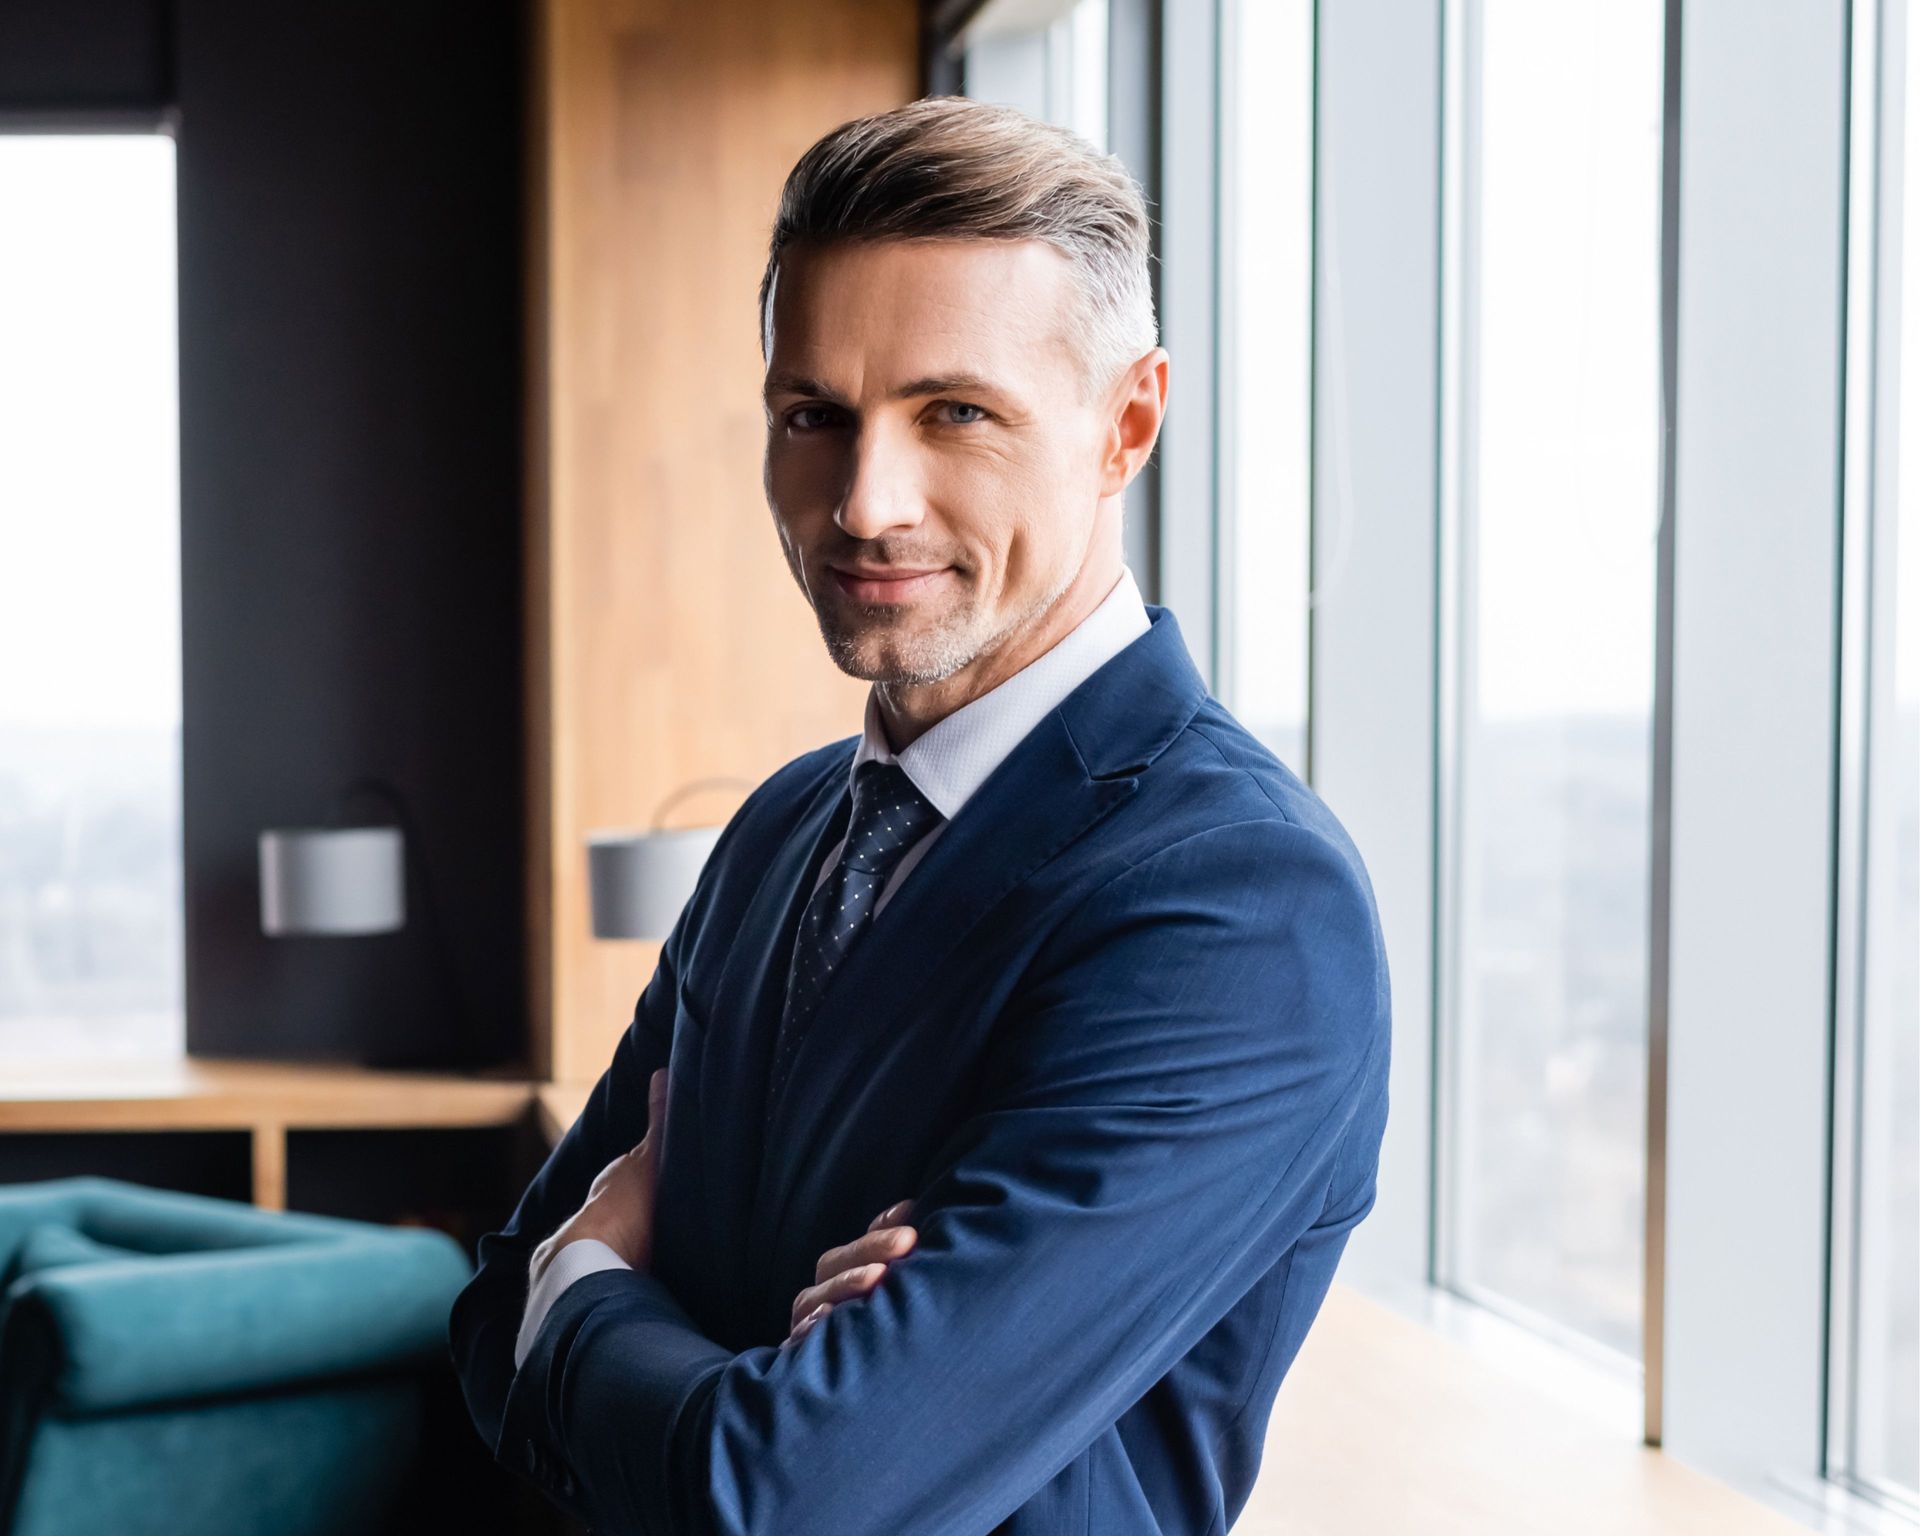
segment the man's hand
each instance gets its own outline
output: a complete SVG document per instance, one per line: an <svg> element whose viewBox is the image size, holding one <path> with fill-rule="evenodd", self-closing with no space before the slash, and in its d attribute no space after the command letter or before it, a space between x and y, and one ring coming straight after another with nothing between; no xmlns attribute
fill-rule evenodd
<svg viewBox="0 0 1920 1536"><path fill-rule="evenodd" d="M837 1302L868 1293L885 1276L888 1262L906 1255L917 1240L917 1232L911 1225L893 1225L908 1213L912 1201L902 1201L877 1215L861 1238L827 1251L817 1263L815 1284L800 1291L792 1309L789 1335L781 1347L797 1343Z"/></svg>
<svg viewBox="0 0 1920 1536"><path fill-rule="evenodd" d="M582 1207L535 1248L529 1267L529 1287L537 1283L553 1254L570 1241L589 1237L603 1241L638 1271L649 1269L655 1188L665 1140L668 1068L656 1069L649 1081L648 1132L637 1146L609 1162L594 1178Z"/></svg>

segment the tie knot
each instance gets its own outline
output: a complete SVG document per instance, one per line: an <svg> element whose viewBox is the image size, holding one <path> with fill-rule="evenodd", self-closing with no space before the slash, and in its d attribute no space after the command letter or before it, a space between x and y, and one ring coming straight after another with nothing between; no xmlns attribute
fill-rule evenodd
<svg viewBox="0 0 1920 1536"><path fill-rule="evenodd" d="M887 873L921 837L943 819L941 813L923 796L898 764L868 760L856 770L852 806L842 861L868 873Z"/></svg>

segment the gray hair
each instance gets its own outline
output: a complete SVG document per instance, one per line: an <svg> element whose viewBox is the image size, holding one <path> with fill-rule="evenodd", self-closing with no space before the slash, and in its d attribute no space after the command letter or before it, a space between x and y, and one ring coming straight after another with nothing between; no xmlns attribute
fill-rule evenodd
<svg viewBox="0 0 1920 1536"><path fill-rule="evenodd" d="M1080 135L1012 108L955 96L935 96L840 125L812 145L794 166L783 187L759 294L763 359L772 347L771 301L781 254L789 245L878 240L957 239L1045 240L1072 260L1086 301L1069 326L1093 391L1109 386L1122 369L1159 343L1150 272L1151 233L1145 198L1116 155L1102 155Z"/></svg>

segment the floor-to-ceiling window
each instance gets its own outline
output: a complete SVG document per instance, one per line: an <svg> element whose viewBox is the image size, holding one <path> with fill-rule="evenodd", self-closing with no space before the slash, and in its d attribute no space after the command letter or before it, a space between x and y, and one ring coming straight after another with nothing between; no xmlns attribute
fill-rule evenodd
<svg viewBox="0 0 1920 1536"><path fill-rule="evenodd" d="M1108 145L1107 46L1108 0L1073 0L1044 7L1003 4L983 6L963 35L966 93L975 99L1010 105L1070 128L1101 150Z"/></svg>
<svg viewBox="0 0 1920 1536"><path fill-rule="evenodd" d="M1442 723L1441 955L1440 1281L1498 1309L1632 1358L1639 1353L1646 1130L1650 805L1659 447L1662 8L1655 0L1574 0L1545 7L1522 0L1471 0L1447 9L1449 144L1445 182L1452 310L1444 394L1445 669L1450 695Z"/></svg>
<svg viewBox="0 0 1920 1536"><path fill-rule="evenodd" d="M1309 0L1231 0L1222 10L1220 92L1221 197L1219 247L1220 486L1216 584L1221 639L1217 691L1238 717L1302 777L1308 773L1310 555L1312 532L1311 440L1313 179L1313 6ZM1336 545L1324 563L1330 582L1339 580L1340 552Z"/></svg>
<svg viewBox="0 0 1920 1536"><path fill-rule="evenodd" d="M0 439L0 1058L172 1055L182 1050L183 907L181 889L179 534L177 450L174 142L163 134L0 135Z"/></svg>

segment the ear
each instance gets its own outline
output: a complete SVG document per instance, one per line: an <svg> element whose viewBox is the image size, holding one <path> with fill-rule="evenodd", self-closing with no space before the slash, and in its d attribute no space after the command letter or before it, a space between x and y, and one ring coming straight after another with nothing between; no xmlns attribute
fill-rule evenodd
<svg viewBox="0 0 1920 1536"><path fill-rule="evenodd" d="M1118 378L1108 396L1107 427L1100 467L1100 493L1103 498L1120 494L1151 456L1164 415L1168 386L1169 356L1164 348L1156 347L1136 361Z"/></svg>

